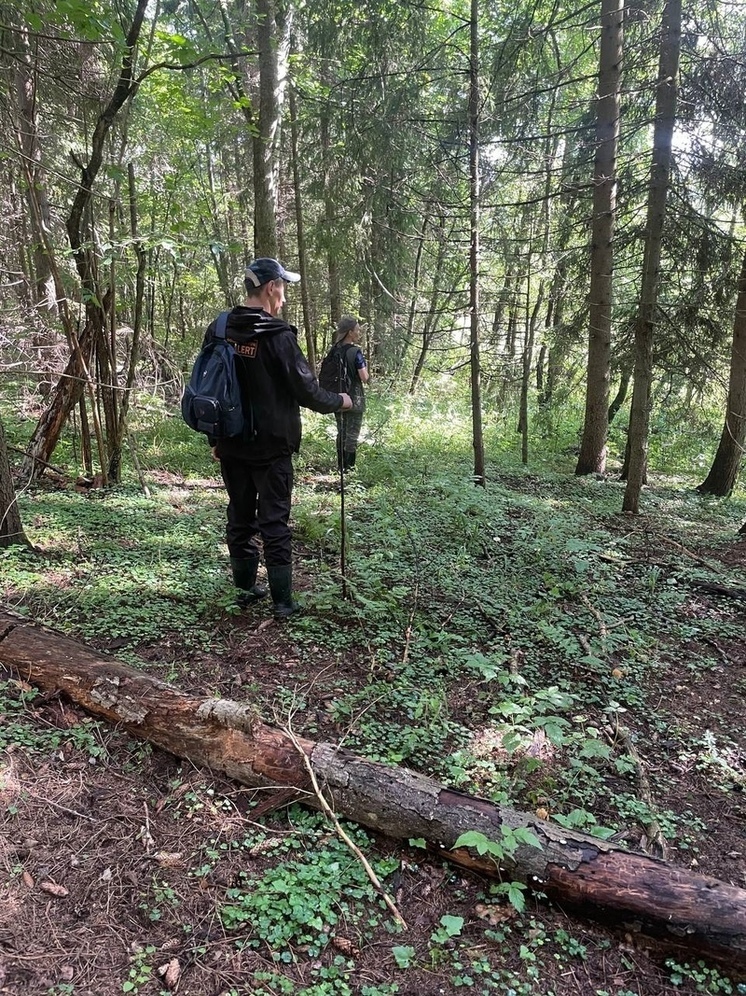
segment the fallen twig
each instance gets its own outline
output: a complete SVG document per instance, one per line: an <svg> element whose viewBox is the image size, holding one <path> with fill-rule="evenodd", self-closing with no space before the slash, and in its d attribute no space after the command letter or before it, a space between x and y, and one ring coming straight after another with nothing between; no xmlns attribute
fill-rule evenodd
<svg viewBox="0 0 746 996"><path fill-rule="evenodd" d="M302 759L321 809L333 825L336 833L339 837L358 859L375 889L383 899L393 916L403 929L408 929L407 924L394 902L384 888L372 867L363 853L345 831L322 792L310 761L291 729L285 727L283 731L289 738Z"/></svg>
<svg viewBox="0 0 746 996"><path fill-rule="evenodd" d="M34 462L39 464L48 469L51 470L59 476L64 477L65 475L64 471L56 466L43 460L38 457L34 457ZM10 445L6 447L11 451L26 456L26 450Z"/></svg>
<svg viewBox="0 0 746 996"><path fill-rule="evenodd" d="M681 552L698 563L712 570L717 570L719 565L700 557L685 547L673 540L663 535L658 535L656 538Z"/></svg>
<svg viewBox="0 0 746 996"><path fill-rule="evenodd" d="M597 621L599 626L599 631L602 642L606 640L607 634L607 629L606 624L599 610L594 607L586 595L584 594L580 597L584 605Z"/></svg>
<svg viewBox="0 0 746 996"><path fill-rule="evenodd" d="M645 842L641 841L641 848L648 853L653 853L657 856L667 858L668 852L668 846L659 823L653 813L654 805L651 788L644 764L632 740L632 735L629 729L619 724L615 717L615 726L607 728L613 740L620 740L623 744L626 751L635 764L635 771L639 798L646 803L651 814L650 819L645 822L640 820L648 841L653 847L645 847Z"/></svg>
<svg viewBox="0 0 746 996"><path fill-rule="evenodd" d="M419 583L417 582L414 587L412 608L409 617L405 634L405 644L402 659L402 664L406 665L408 658L412 637L412 629L414 617L417 608L418 598Z"/></svg>
<svg viewBox="0 0 746 996"><path fill-rule="evenodd" d="M65 806L51 799L41 796L29 793L29 797L75 817L93 822L103 822L99 819Z"/></svg>

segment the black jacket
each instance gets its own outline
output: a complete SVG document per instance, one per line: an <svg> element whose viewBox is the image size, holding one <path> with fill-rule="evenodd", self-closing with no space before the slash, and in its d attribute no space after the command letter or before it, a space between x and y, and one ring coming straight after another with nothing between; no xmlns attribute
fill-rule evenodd
<svg viewBox="0 0 746 996"><path fill-rule="evenodd" d="M298 345L296 328L279 318L273 318L261 309L238 306L230 312L227 323L226 336L236 349L236 361L245 419L253 421L254 434L247 432L243 436L219 440L218 455L238 457L252 463L261 464L298 451L301 440L300 406L325 414L341 410L343 402L341 395L322 389ZM205 343L213 337L215 322L207 328Z"/></svg>

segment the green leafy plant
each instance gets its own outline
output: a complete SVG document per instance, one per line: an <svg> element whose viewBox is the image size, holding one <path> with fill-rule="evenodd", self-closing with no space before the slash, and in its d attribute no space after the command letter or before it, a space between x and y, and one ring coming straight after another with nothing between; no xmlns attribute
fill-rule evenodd
<svg viewBox="0 0 746 996"><path fill-rule="evenodd" d="M135 951L127 978L122 984L121 989L122 993L136 995L149 983L153 975L153 968L149 961L157 949L152 945L148 945Z"/></svg>
<svg viewBox="0 0 746 996"><path fill-rule="evenodd" d="M243 885L227 890L226 901L220 908L221 919L227 930L250 928L252 936L248 942L251 946L268 945L276 959L289 962L293 960L292 948L299 946L311 957L317 957L327 945L340 919L344 918L348 931L354 924L363 933L379 921L380 915L371 917L365 909L375 898L373 887L356 858L342 842L335 838L325 840L322 846L312 846L312 841L319 836L323 821L319 816L312 820L305 816L297 818L305 832L306 845L298 856L269 869L260 878L242 873ZM374 863L380 876L384 877L395 867L390 861L380 860ZM361 845L368 844L367 836L359 829L350 827L349 831Z"/></svg>
<svg viewBox="0 0 746 996"><path fill-rule="evenodd" d="M398 967L402 969L406 969L412 967L415 962L416 954L415 950L412 946L404 945L400 945L392 947L392 954Z"/></svg>
<svg viewBox="0 0 746 996"><path fill-rule="evenodd" d="M453 848L466 847L473 847L480 856L488 855L494 860L496 865L502 866L512 858L521 844L541 849L542 844L534 832L525 827L511 828L504 825L500 829L500 840L491 839L479 831L469 831L462 833L454 843ZM505 882L498 885L498 891L504 893L511 904L519 913L525 908L524 884L519 882Z"/></svg>
<svg viewBox="0 0 746 996"><path fill-rule="evenodd" d="M708 966L702 959L693 965L687 962L679 963L673 959L666 960L666 966L670 973L669 978L674 985L679 986L687 983L693 984L697 993L712 994L722 993L728 996L735 993L746 993L746 985L741 984L737 986L716 967Z"/></svg>
<svg viewBox="0 0 746 996"><path fill-rule="evenodd" d="M180 901L175 890L164 880L154 877L149 892L149 899L139 902L139 908L150 922L156 922L162 919L165 910L177 907Z"/></svg>
<svg viewBox="0 0 746 996"><path fill-rule="evenodd" d="M465 922L463 917L447 915L440 917L440 926L430 935L430 944L435 945L442 944L461 934Z"/></svg>
<svg viewBox="0 0 746 996"><path fill-rule="evenodd" d="M551 818L561 826L571 830L582 830L602 839L607 839L615 833L614 829L599 825L594 815L586 810L577 808L566 814L553 813Z"/></svg>

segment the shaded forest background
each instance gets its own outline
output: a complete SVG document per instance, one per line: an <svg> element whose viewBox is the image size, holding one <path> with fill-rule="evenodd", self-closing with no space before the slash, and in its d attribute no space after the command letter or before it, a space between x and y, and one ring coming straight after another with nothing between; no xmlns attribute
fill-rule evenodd
<svg viewBox="0 0 746 996"><path fill-rule="evenodd" d="M439 377L472 398L476 480L485 480L481 413L505 412L520 434L524 463L537 443L531 427L574 419L579 473L605 473L610 429L622 422L615 449L628 483L623 507L637 512L651 432L664 438L683 422L712 439L712 452L697 455L705 492L728 495L737 481L744 436L746 369L742 350L746 277L743 270L744 14L738 5L594 2L571 10L554 3L399 4L242 2L87 5L68 3L3 4L0 9L3 164L0 186L5 222L0 241L3 375L37 400L24 471L35 477L52 458L63 428L74 416L87 472L115 482L120 476L134 386L142 386L174 403L205 326L223 305L240 301L242 268L253 255L277 255L304 275L287 308L312 362L323 351L339 315L353 310L368 324L366 348L377 382L403 394Z"/></svg>

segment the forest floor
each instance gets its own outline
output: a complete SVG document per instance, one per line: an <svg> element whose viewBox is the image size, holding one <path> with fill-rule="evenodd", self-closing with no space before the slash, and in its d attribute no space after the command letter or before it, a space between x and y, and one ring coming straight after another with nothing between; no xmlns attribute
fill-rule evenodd
<svg viewBox="0 0 746 996"><path fill-rule="evenodd" d="M140 743L58 698L28 697L20 711L11 698L19 676L7 674L0 714L17 729L0 767L0 994L25 994L234 996L250 994L432 996L465 992L573 996L670 996L674 993L746 993L746 977L636 933L634 926L610 927L568 912L540 897L529 897L522 913L490 893L490 883L416 847L358 832L356 839L377 867L408 926L399 931L348 851L321 816L285 802L255 815L268 797ZM624 839L630 848L643 847L654 810L667 841L667 860L746 889L746 705L746 642L738 636L746 619L745 593L692 586L675 610L692 625L685 645L673 645L667 625L657 636L666 665L645 672L645 707L625 711L652 796L629 809ZM195 646L193 631L175 625L157 638L128 642L97 629L93 618L83 634L96 649L142 662L149 672L191 692L259 702L265 719L330 742L348 741L352 720L340 703L349 690L371 686L371 649L350 638L343 654L329 649L319 631L273 621L265 602L244 613L212 612L207 640ZM746 536L725 544L667 542L669 559L707 563L710 578L746 576ZM448 728L474 728L476 681L448 693ZM527 775L519 807L550 804L551 780ZM316 580L312 550L297 543L297 589L312 591ZM159 486L174 507L187 501L183 481L163 475ZM36 603L6 584L0 597L35 616ZM51 557L47 583L63 588L72 582ZM622 775L607 771L606 792L615 792ZM660 550L659 538L647 536L648 546ZM420 720L425 737L433 716Z"/></svg>

